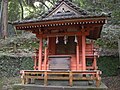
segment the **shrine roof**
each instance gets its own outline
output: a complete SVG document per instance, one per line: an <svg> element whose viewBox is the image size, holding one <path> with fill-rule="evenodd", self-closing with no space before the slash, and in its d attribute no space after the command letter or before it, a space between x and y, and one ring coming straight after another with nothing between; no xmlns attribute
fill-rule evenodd
<svg viewBox="0 0 120 90"><path fill-rule="evenodd" d="M70 9L71 8L75 10L76 12L77 10L77 14L78 13L81 15L88 15L88 12L82 9L78 6L74 4L74 3L69 0L58 0L58 2L49 10L48 11L48 12L44 13L46 14L43 14L42 18L46 18L52 11L55 11L53 10L60 6L62 5L60 4L64 4L64 3L68 5ZM75 13L68 11L69 12L65 11L67 12L61 12L58 16L58 17L63 16L70 16L70 15L74 16L75 14ZM54 15L55 18L57 15ZM60 16L60 14L61 14L61 15Z"/></svg>
<svg viewBox="0 0 120 90"><path fill-rule="evenodd" d="M12 23L15 24L19 24L34 23L38 22L51 21L61 20L70 19L83 19L94 18L98 18L105 17L107 16L103 14L95 15L97 14L92 14L89 12L79 7L72 2L68 0L58 0L56 4L49 10L44 14L36 19L32 19L28 20L16 21Z"/></svg>
<svg viewBox="0 0 120 90"><path fill-rule="evenodd" d="M46 30L51 28L51 30L56 29L59 27L61 28L61 26L69 26L73 25L74 27L79 26L77 27L81 26L85 26L86 28L86 24L89 28L89 32L90 31L88 36L87 37L87 38L92 39L96 39L100 37L100 32L101 34L102 27L106 22L106 20L109 15L103 14L105 13L101 14L95 14L94 12L94 14L87 11L79 7L69 0L58 0L56 4L49 10L44 14L36 19L24 20L20 21L16 21L12 23L18 31L19 30L23 30L32 31L33 33L39 31L37 32L41 32L41 29L43 33L44 29L46 29Z"/></svg>

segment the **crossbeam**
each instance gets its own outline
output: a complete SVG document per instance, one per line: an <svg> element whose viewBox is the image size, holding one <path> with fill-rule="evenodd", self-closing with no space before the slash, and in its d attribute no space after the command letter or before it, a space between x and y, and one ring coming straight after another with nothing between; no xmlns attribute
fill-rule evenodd
<svg viewBox="0 0 120 90"><path fill-rule="evenodd" d="M38 35L37 33L37 37L41 37L42 36L44 38L49 37L53 37L60 36L58 37L62 36L66 36L65 35L69 36L73 36L78 35L79 36L83 34L80 32L63 32L61 33L52 33L40 34ZM89 33L87 32L85 32L85 35L89 35Z"/></svg>

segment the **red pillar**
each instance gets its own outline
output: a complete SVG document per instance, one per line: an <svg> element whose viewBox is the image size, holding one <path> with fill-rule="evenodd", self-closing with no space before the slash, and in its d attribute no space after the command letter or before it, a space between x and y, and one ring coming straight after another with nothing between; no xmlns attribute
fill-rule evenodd
<svg viewBox="0 0 120 90"><path fill-rule="evenodd" d="M94 54L94 58L93 65L94 69L97 70L97 66L96 57Z"/></svg>
<svg viewBox="0 0 120 90"><path fill-rule="evenodd" d="M48 49L49 48L45 47L44 60L44 70L47 70L47 59L48 53Z"/></svg>
<svg viewBox="0 0 120 90"><path fill-rule="evenodd" d="M80 60L79 56L80 58L79 53L79 44L77 43L76 49L77 61L77 65L76 63L77 67L76 65L77 70L79 70L79 60Z"/></svg>
<svg viewBox="0 0 120 90"><path fill-rule="evenodd" d="M40 37L39 48L39 53L38 66L38 70L42 70L42 48L43 44L42 39L43 41L42 37Z"/></svg>
<svg viewBox="0 0 120 90"><path fill-rule="evenodd" d="M86 58L85 54L86 44L86 37L84 33L82 36L82 62L83 70L86 70Z"/></svg>

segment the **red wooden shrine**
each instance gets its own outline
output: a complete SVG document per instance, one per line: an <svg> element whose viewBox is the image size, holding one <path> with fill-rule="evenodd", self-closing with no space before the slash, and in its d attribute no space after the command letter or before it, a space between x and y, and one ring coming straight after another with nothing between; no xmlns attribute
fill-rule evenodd
<svg viewBox="0 0 120 90"><path fill-rule="evenodd" d="M32 78L36 79L37 77L30 76L28 75L39 74L44 74L43 78L45 82L44 84L47 85L47 80L49 79L48 75L51 74L68 74L68 80L70 81L70 85L72 86L72 82L74 79L74 75L72 74L80 74L84 76L80 79L79 77L77 80L92 80L96 79L96 85L99 86L100 84L100 72L97 67L97 61L96 61L99 55L98 54L98 47L94 47L94 40L98 39L100 36L101 31L103 26L106 22L106 18L108 18L104 15L92 15L88 12L84 10L83 10L68 0L59 0L56 5L47 12L40 18L35 20L28 20L24 21L14 22L14 25L17 30L25 30L34 33L39 40L39 47L36 51L36 56L34 56L34 70L23 70L22 72L23 84L27 83L27 78L31 79ZM63 79L59 77L55 79ZM89 73L90 77L88 79L88 75Z"/></svg>

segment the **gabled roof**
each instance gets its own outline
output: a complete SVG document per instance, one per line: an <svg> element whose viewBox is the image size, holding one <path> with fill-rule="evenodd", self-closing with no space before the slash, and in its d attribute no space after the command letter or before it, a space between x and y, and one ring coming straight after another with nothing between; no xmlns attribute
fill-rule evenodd
<svg viewBox="0 0 120 90"><path fill-rule="evenodd" d="M95 15L91 14L87 11L74 4L74 3L69 0L58 0L54 6L44 14L36 19L32 19L28 20L17 21L13 22L14 25L17 24L33 23L39 22L52 21L62 20L73 19L88 19L92 18L90 19L94 18L92 19L96 18L94 19L98 18L98 19L102 17L108 17L108 15L100 14L96 15L95 13ZM61 12L61 10L59 13L59 9L63 6L67 7L68 10L63 9L65 10L65 12Z"/></svg>
<svg viewBox="0 0 120 90"><path fill-rule="evenodd" d="M82 9L73 3L69 0L58 0L58 2L49 10L41 17L44 18L44 19L49 17L53 12L54 14L54 10L55 11L61 7L62 5L66 5L66 8L67 6L71 11L62 12L60 13L60 12L58 13L59 15L56 15L56 18L57 16L60 17L60 15L61 14L61 16L65 16L63 17L67 16L71 16L72 14L72 16L77 15L74 13L77 13L79 17L81 14L81 16L86 15L88 15L88 12ZM74 12L70 12L72 11L73 11ZM55 18L55 17L54 16L54 18Z"/></svg>

